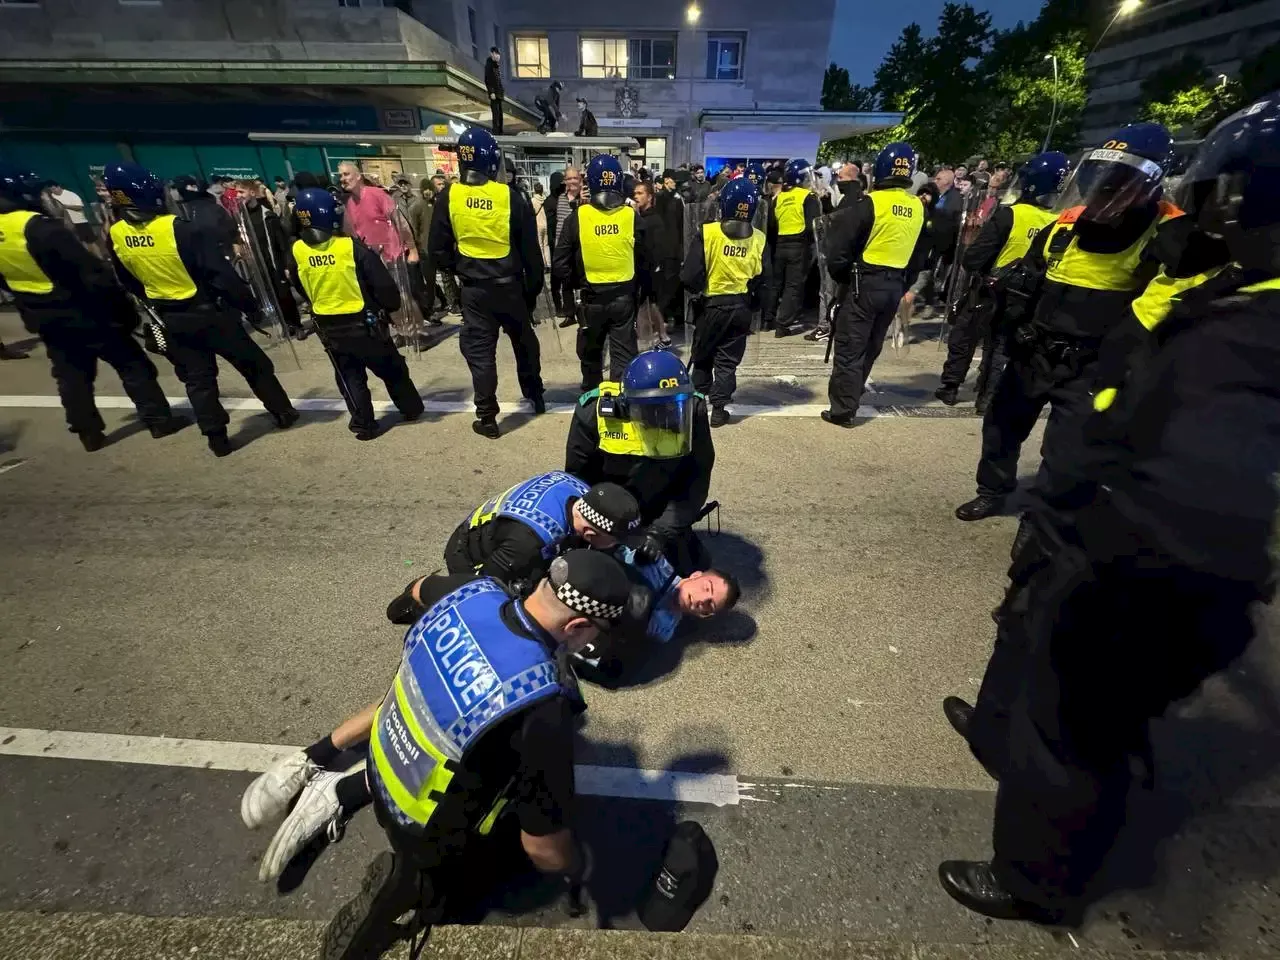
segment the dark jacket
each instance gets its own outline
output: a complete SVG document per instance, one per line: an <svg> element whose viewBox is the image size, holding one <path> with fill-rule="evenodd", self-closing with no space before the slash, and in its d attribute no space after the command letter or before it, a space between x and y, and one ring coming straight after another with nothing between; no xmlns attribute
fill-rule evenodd
<svg viewBox="0 0 1280 960"><path fill-rule="evenodd" d="M532 209L518 189L511 185L509 239L510 251L506 257L496 260L475 259L462 255L458 250L449 212L449 192L457 184L448 184L435 200L428 244L429 254L439 270L456 274L462 283L512 279L521 283L526 300L532 300L541 292L544 281L544 266Z"/></svg>
<svg viewBox="0 0 1280 960"><path fill-rule="evenodd" d="M678 257L682 259L686 250L686 246L684 226L684 203L678 193L664 190L655 194L654 205L662 218L668 232L675 237L676 245L679 252Z"/></svg>
<svg viewBox="0 0 1280 960"><path fill-rule="evenodd" d="M680 260L683 254L679 232L672 230L671 225L657 206L656 202L639 214L644 226L644 233L648 243L648 257L650 262L655 264Z"/></svg>
<svg viewBox="0 0 1280 960"><path fill-rule="evenodd" d="M284 276L292 259L289 250L290 244L286 239L281 220L266 202L259 200L253 205L245 204L245 213L254 235L255 245L261 253L273 279L278 279Z"/></svg>
<svg viewBox="0 0 1280 960"><path fill-rule="evenodd" d="M630 282L593 285L587 282L579 239L577 207L565 222L563 235L559 237L552 253L552 275L562 281L567 281L574 287L583 290L585 295L608 299L621 294L626 287L631 286L637 299L643 300L651 296L652 282L650 274L648 251L649 242L645 228L645 221L631 209L630 213L635 217L635 227L633 248L634 264L634 278Z"/></svg>
<svg viewBox="0 0 1280 960"><path fill-rule="evenodd" d="M579 125L575 135L580 136L594 137L598 135L598 124L594 115L590 109L586 109L582 111Z"/></svg>
<svg viewBox="0 0 1280 960"><path fill-rule="evenodd" d="M1011 205L998 204L982 227L974 241L966 247L962 255L962 267L971 273L989 273L1010 235L1015 220Z"/></svg>
<svg viewBox="0 0 1280 960"><path fill-rule="evenodd" d="M216 198L206 192L201 192L190 199L183 201L182 208L184 217L195 225L199 230L212 234L229 255L232 246L239 242L238 228L232 217Z"/></svg>
<svg viewBox="0 0 1280 960"><path fill-rule="evenodd" d="M940 195L933 208L931 223L933 232L932 245L939 259L948 264L953 261L960 228L960 217L965 198L957 188L952 187Z"/></svg>
<svg viewBox="0 0 1280 960"><path fill-rule="evenodd" d="M495 62L491 57L486 57L484 69L484 80L487 92L502 100L504 91L499 63Z"/></svg>
<svg viewBox="0 0 1280 960"><path fill-rule="evenodd" d="M864 187L860 179L847 181L843 180L837 180L835 186L841 195L841 208L845 203L855 201L861 198L865 192Z"/></svg>

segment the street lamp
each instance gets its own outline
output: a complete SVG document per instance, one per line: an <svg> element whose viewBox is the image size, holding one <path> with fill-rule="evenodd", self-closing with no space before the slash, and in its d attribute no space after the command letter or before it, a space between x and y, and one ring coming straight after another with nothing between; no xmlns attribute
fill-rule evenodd
<svg viewBox="0 0 1280 960"><path fill-rule="evenodd" d="M1143 6L1143 0L1122 0L1116 10L1114 15L1086 57L1091 56L1096 50L1111 28L1122 16L1127 16L1135 12Z"/></svg>
<svg viewBox="0 0 1280 960"><path fill-rule="evenodd" d="M1045 55L1044 59L1052 61L1054 83L1053 90L1053 101L1050 120L1041 151L1047 153L1055 125L1059 102L1058 98L1059 92L1059 77L1058 60L1055 54L1050 53Z"/></svg>
<svg viewBox="0 0 1280 960"><path fill-rule="evenodd" d="M686 20L688 24L693 25L699 21L701 12L699 6L695 3L690 3L686 10Z"/></svg>

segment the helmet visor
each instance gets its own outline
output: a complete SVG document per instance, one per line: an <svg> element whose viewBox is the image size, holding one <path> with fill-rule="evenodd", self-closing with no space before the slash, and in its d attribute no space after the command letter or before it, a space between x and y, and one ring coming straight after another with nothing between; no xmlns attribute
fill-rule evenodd
<svg viewBox="0 0 1280 960"><path fill-rule="evenodd" d="M687 455L691 449L692 423L694 400L693 394L680 394L672 396L631 398L630 403L630 415L637 437L644 449L644 455L657 459L671 459Z"/></svg>
<svg viewBox="0 0 1280 960"><path fill-rule="evenodd" d="M1081 219L1101 223L1114 222L1129 210L1138 209L1160 198L1163 168L1155 161L1117 149L1098 148L1088 152L1063 189L1055 209L1060 211L1083 206Z"/></svg>

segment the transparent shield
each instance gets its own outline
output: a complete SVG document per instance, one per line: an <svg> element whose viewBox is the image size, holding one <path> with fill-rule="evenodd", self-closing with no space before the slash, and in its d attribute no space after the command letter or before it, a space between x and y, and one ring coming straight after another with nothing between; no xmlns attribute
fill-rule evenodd
<svg viewBox="0 0 1280 960"><path fill-rule="evenodd" d="M274 256L268 245L261 243L249 218L255 213L241 203L236 208L234 217L238 233L238 240L233 249L233 268L250 285L259 306L254 316L246 315L246 320L253 329L267 338L264 347L272 356L274 362L287 354L295 369L302 369L288 331L273 282L275 274Z"/></svg>
<svg viewBox="0 0 1280 960"><path fill-rule="evenodd" d="M701 225L718 219L718 204L709 200L698 202L686 202L684 206L683 245L686 251L698 235ZM695 310L692 293L685 291L685 305L686 336L691 343L692 332L696 323Z"/></svg>
<svg viewBox="0 0 1280 960"><path fill-rule="evenodd" d="M826 251L827 241L832 215L824 215L814 220L813 230L819 283L819 310L818 314L820 327L830 331L836 307L837 286L828 269Z"/></svg>
<svg viewBox="0 0 1280 960"><path fill-rule="evenodd" d="M976 187L964 195L960 213L957 246L944 286L944 314L939 336L939 343L945 343L950 329L956 322L958 310L964 309L970 295L972 284L979 278L969 276L967 271L962 267L967 249L974 243L983 226L1000 203L1000 190L980 189Z"/></svg>

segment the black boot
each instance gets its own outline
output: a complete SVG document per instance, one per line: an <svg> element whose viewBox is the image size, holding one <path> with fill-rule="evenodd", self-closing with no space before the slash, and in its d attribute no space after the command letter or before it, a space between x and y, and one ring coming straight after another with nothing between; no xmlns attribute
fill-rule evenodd
<svg viewBox="0 0 1280 960"><path fill-rule="evenodd" d="M28 353L11 348L0 342L0 360L16 360L28 358Z"/></svg>
<svg viewBox="0 0 1280 960"><path fill-rule="evenodd" d="M958 519L965 521L975 521L998 515L1002 512L1005 504L1005 496L997 495L979 494L978 496L956 508L955 515Z"/></svg>
<svg viewBox="0 0 1280 960"><path fill-rule="evenodd" d="M100 431L93 432L83 432L78 434L81 443L86 452L95 452L103 448L106 444L106 439L104 434Z"/></svg>
<svg viewBox="0 0 1280 960"><path fill-rule="evenodd" d="M952 728L967 741L969 737L969 728L974 712L974 707L959 697L953 696L947 696L942 703L943 713Z"/></svg>
<svg viewBox="0 0 1280 960"><path fill-rule="evenodd" d="M228 455L232 452L233 448L227 433L223 432L208 434L206 438L209 449L218 457L224 457Z"/></svg>
<svg viewBox="0 0 1280 960"><path fill-rule="evenodd" d="M943 384L935 391L935 397L948 406L954 406L958 401L958 386Z"/></svg>
<svg viewBox="0 0 1280 960"><path fill-rule="evenodd" d="M165 420L149 425L149 429L152 437L158 439L168 436L180 431L191 424L191 419L178 415L173 415Z"/></svg>
<svg viewBox="0 0 1280 960"><path fill-rule="evenodd" d="M1013 897L998 881L989 862L952 860L943 862L938 869L939 878L944 890L954 899L969 910L997 919L1010 920L1024 920L1041 924L1054 925L1064 922L1065 911L1048 909Z"/></svg>
<svg viewBox="0 0 1280 960"><path fill-rule="evenodd" d="M846 428L853 428L855 425L855 418L849 415L839 416L832 414L830 410L823 410L820 415L822 420L830 424Z"/></svg>
<svg viewBox="0 0 1280 960"><path fill-rule="evenodd" d="M300 414L295 408L290 410L281 412L272 412L272 416L278 428L283 429L287 429L297 422L300 418Z"/></svg>
<svg viewBox="0 0 1280 960"><path fill-rule="evenodd" d="M499 427L494 417L487 418L478 418L472 423L472 428L475 433L490 439L497 439L500 435Z"/></svg>
<svg viewBox="0 0 1280 960"><path fill-rule="evenodd" d="M720 427L730 422L730 417L726 409L722 406L717 406L712 409L709 420L711 428Z"/></svg>
<svg viewBox="0 0 1280 960"><path fill-rule="evenodd" d="M387 850L376 856L367 869L359 894L344 905L329 923L322 937L321 960L363 960L381 956L398 942L407 938L410 931L390 918L374 916L375 900L389 882L395 865L395 855Z"/></svg>
<svg viewBox="0 0 1280 960"><path fill-rule="evenodd" d="M540 394L529 399L535 415L541 415L546 413L546 404L544 395Z"/></svg>

